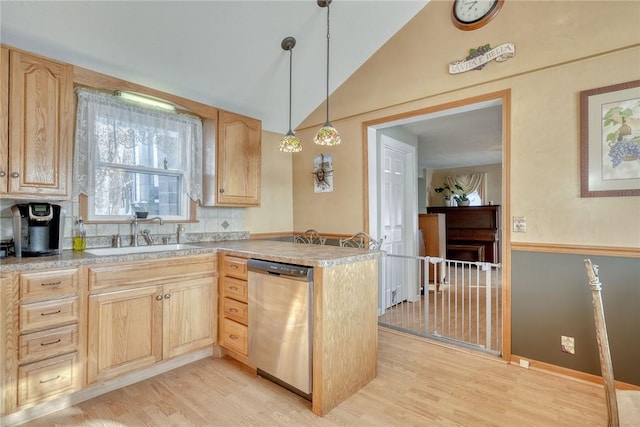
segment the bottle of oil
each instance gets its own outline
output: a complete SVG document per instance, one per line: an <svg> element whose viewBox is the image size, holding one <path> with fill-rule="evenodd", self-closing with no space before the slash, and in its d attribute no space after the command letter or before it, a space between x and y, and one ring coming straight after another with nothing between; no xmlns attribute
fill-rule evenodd
<svg viewBox="0 0 640 427"><path fill-rule="evenodd" d="M73 240L73 250L78 251L84 251L86 248L86 231L84 225L83 220L80 216L77 221L74 229Z"/></svg>

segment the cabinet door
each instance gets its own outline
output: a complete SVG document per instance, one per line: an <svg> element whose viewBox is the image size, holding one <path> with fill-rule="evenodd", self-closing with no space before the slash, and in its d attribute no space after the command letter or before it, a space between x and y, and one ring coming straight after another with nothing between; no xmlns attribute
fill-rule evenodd
<svg viewBox="0 0 640 427"><path fill-rule="evenodd" d="M17 402L17 355L15 354L17 345L18 325L18 321L17 310L14 309L18 302L17 282L17 276L12 273L0 271L0 347L3 351L0 355L0 416L8 413L15 409Z"/></svg>
<svg viewBox="0 0 640 427"><path fill-rule="evenodd" d="M0 194L2 194L7 190L8 168L8 119L8 113L9 103L8 99L9 85L9 49L2 47L0 50Z"/></svg>
<svg viewBox="0 0 640 427"><path fill-rule="evenodd" d="M18 51L10 50L9 115L11 125L9 131L9 147L8 192L15 195L67 198L71 186L70 167L72 155L73 104L73 71L71 65L58 63L38 56Z"/></svg>
<svg viewBox="0 0 640 427"><path fill-rule="evenodd" d="M89 296L88 383L93 383L115 377L124 373L152 365L162 359L162 313L163 299L161 286L151 286Z"/></svg>
<svg viewBox="0 0 640 427"><path fill-rule="evenodd" d="M212 345L216 340L217 320L216 310L217 304L216 279L211 277L187 280L164 285L163 328L163 354L164 358L174 357L208 345Z"/></svg>
<svg viewBox="0 0 640 427"><path fill-rule="evenodd" d="M217 180L218 186L217 201L218 205L241 206L260 206L261 128L261 121L224 111L219 111L217 147Z"/></svg>

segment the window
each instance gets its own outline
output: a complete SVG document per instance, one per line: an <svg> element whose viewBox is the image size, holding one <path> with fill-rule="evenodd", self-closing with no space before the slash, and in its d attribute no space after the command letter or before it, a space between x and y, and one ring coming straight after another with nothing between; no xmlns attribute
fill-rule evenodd
<svg viewBox="0 0 640 427"><path fill-rule="evenodd" d="M478 206L483 204L483 198L486 193L486 172L479 173L476 173L464 175L449 176L444 180L449 186L451 188L456 188L458 185L461 189L455 192L459 193L462 192L466 193L469 200L469 205L474 206Z"/></svg>
<svg viewBox="0 0 640 427"><path fill-rule="evenodd" d="M113 95L77 88L78 103L74 177L76 194L82 193L87 195L87 206L88 220L98 221L121 220L129 217L137 210L148 211L150 215L157 215L167 219L184 220L189 218L190 199L195 200L201 199L202 165L202 125L200 119L193 116L165 111L129 102Z"/></svg>

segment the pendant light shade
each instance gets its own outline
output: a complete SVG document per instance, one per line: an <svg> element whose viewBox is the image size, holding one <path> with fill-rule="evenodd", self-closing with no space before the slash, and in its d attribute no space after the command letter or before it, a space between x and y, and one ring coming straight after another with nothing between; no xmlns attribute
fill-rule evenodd
<svg viewBox="0 0 640 427"><path fill-rule="evenodd" d="M318 6L327 8L327 51L326 64L327 68L326 91L326 120L324 125L318 131L314 139L314 143L320 145L334 146L341 143L341 138L338 132L330 122L329 117L329 64L330 42L330 19L329 6L332 0L317 0Z"/></svg>
<svg viewBox="0 0 640 427"><path fill-rule="evenodd" d="M286 37L281 44L282 49L289 51L290 55L289 80L289 129L287 133L280 142L279 147L279 151L286 152L298 152L302 151L302 145L301 141L294 133L291 128L292 93L292 50L296 43L295 37Z"/></svg>

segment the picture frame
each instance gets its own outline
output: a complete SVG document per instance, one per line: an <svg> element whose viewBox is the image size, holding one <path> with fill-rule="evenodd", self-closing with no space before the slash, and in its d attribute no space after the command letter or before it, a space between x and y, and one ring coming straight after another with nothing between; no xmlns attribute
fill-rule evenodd
<svg viewBox="0 0 640 427"><path fill-rule="evenodd" d="M640 79L628 82L587 90L580 92L580 175L581 197L605 197L640 196Z"/></svg>
<svg viewBox="0 0 640 427"><path fill-rule="evenodd" d="M314 169L313 173L314 183L314 192L317 193L333 192L333 160L331 154L321 154L314 157Z"/></svg>

